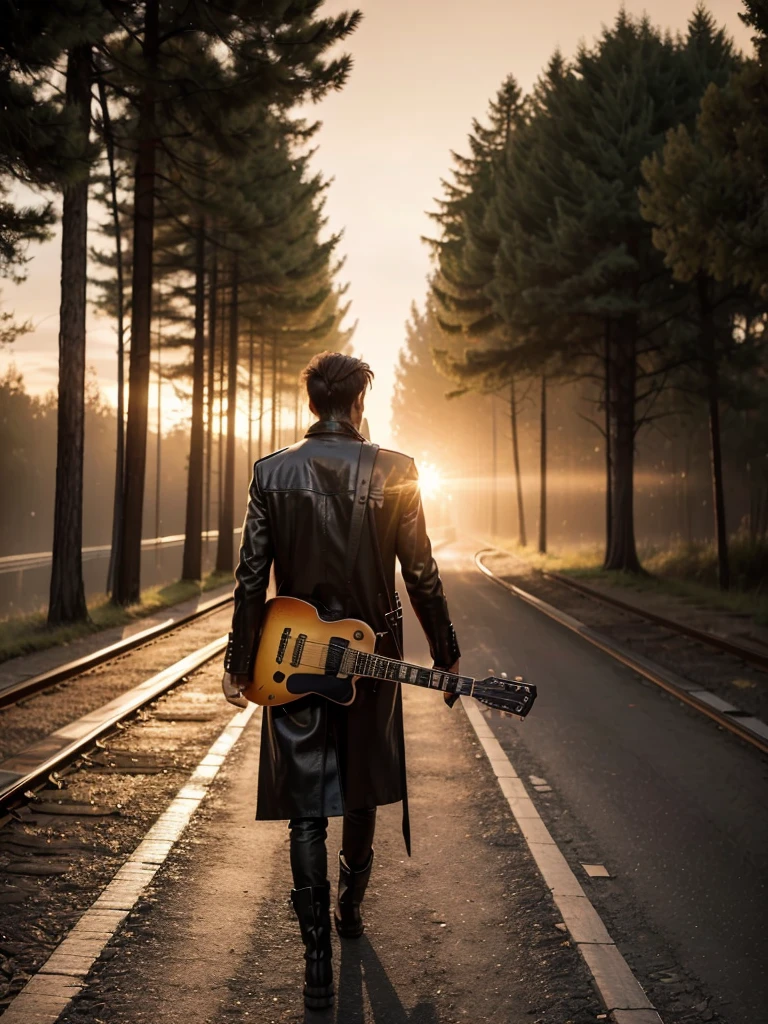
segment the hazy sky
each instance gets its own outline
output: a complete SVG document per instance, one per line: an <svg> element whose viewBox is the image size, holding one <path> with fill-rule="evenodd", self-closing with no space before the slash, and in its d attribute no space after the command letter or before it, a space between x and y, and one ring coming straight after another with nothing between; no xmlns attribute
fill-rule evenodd
<svg viewBox="0 0 768 1024"><path fill-rule="evenodd" d="M393 372L411 302L424 298L429 253L419 237L433 229L425 214L439 193L439 180L449 172L449 150L464 151L473 116L483 118L489 101L506 75L512 72L525 90L529 89L557 45L570 56L582 39L590 40L615 17L620 5L614 0L555 0L523 3L518 0L473 0L467 3L432 0L362 0L363 22L347 45L356 62L346 88L310 111L323 122L315 165L334 180L326 205L332 230L345 229L340 252L348 257L343 277L351 283L352 317L359 320L354 346L376 370L376 382L368 403L373 439L388 443ZM38 329L0 356L0 370L13 358L26 377L29 388L44 391L55 385L57 372L58 250L55 241L35 250L28 281L18 289L3 285L3 305L33 319ZM109 324L93 318L87 358L107 393L114 395L114 336ZM655 22L673 30L684 29L695 0L654 0L624 4L631 13L647 12ZM709 9L745 49L750 35L737 17L743 5L737 0L710 0ZM355 5L329 0L322 9L331 14Z"/></svg>

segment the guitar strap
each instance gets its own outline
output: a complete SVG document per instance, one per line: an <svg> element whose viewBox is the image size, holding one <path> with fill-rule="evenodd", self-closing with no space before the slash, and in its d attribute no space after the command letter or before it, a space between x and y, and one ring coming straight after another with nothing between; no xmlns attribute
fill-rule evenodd
<svg viewBox="0 0 768 1024"><path fill-rule="evenodd" d="M379 445L367 443L361 443L357 469L355 492L346 556L345 573L345 579L348 592L351 587L365 521L373 467L379 450Z"/></svg>
<svg viewBox="0 0 768 1024"><path fill-rule="evenodd" d="M387 583L377 532L373 515L367 515L370 489L375 461L380 447L370 443L363 443L359 452L354 502L346 555L345 578L348 591L350 591L364 526L367 517L379 581L388 606L385 619L399 658L403 659L400 630L402 614L397 593L393 603ZM402 822L402 831L408 856L411 856L411 844L404 736L402 717L402 693L398 692L397 698L400 710L400 727L398 731L398 741L403 809Z"/></svg>

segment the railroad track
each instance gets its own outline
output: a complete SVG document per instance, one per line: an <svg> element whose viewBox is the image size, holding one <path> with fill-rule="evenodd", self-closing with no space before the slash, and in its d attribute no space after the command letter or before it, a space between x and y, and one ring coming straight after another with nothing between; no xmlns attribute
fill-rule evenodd
<svg viewBox="0 0 768 1024"><path fill-rule="evenodd" d="M495 554L508 554L494 548L484 548L475 554L475 563L484 575L555 620L607 654L714 721L720 726L768 755L768 725L757 717L736 707L708 689L705 683L678 673L616 641L596 627L589 626L520 586L501 577L484 564L483 558ZM606 606L618 608L621 612L632 615L662 628L669 633L737 658L764 671L768 669L768 659L760 652L727 638L696 629L652 613L647 613L628 603L602 594L582 583L577 583L556 573L541 573L544 578L578 592Z"/></svg>
<svg viewBox="0 0 768 1024"><path fill-rule="evenodd" d="M599 591L579 581L574 580L559 573L543 571L542 575L604 604L610 605L659 625L668 630L690 638L713 648L733 655L764 670L768 670L768 654L746 645L740 644L727 637L704 631L688 625L671 620L630 603Z"/></svg>
<svg viewBox="0 0 768 1024"><path fill-rule="evenodd" d="M85 656L57 667L47 672L16 682L0 690L0 709L6 708L25 698L43 691L57 684L74 678L96 667L141 647L178 628L222 609L232 601L232 596L228 595L210 600L194 611L177 618L172 617L163 622Z"/></svg>
<svg viewBox="0 0 768 1024"><path fill-rule="evenodd" d="M187 654L174 641L174 664L144 669L146 677L113 700L54 731L0 763L0 905L0 931L0 973L6 979L0 1014L16 1024L53 1020L83 986L84 977L98 957L104 944L131 910L185 828L256 707L237 713L222 700L216 663L227 645L226 635L208 640L213 629L203 628Z"/></svg>
<svg viewBox="0 0 768 1024"><path fill-rule="evenodd" d="M106 704L57 730L0 763L0 811L4 812L27 799L32 789L96 744L97 740L116 729L120 723L179 684L186 681L190 674L224 651L228 637L223 636L209 643L145 680Z"/></svg>

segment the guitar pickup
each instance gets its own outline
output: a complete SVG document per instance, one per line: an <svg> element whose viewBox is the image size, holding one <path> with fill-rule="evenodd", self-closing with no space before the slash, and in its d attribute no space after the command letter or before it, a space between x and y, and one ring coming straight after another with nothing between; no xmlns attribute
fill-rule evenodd
<svg viewBox="0 0 768 1024"><path fill-rule="evenodd" d="M326 660L325 671L326 675L337 675L341 668L342 660L344 654L349 645L349 641L342 637L331 637L328 647L328 652Z"/></svg>
<svg viewBox="0 0 768 1024"><path fill-rule="evenodd" d="M276 659L276 664L281 664L283 661L285 653L291 633L291 627L286 627L282 632L281 638Z"/></svg>
<svg viewBox="0 0 768 1024"><path fill-rule="evenodd" d="M307 638L307 634L302 633L297 637L291 660L291 666L296 667L300 664Z"/></svg>

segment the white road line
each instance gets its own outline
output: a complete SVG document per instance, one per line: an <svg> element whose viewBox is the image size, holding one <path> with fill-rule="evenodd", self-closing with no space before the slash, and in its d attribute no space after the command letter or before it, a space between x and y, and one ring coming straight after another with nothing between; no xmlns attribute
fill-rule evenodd
<svg viewBox="0 0 768 1024"><path fill-rule="evenodd" d="M168 806L92 905L82 916L35 975L19 993L3 1015L3 1024L54 1024L71 1000L83 987L85 978L122 921L126 918L182 834L225 760L258 706L252 704L235 714Z"/></svg>
<svg viewBox="0 0 768 1024"><path fill-rule="evenodd" d="M476 702L461 697L461 703L486 754L499 784L538 868L551 894L574 943L582 954L603 1002L615 1024L662 1024L661 1019L605 928L603 923L556 844L509 759L480 711Z"/></svg>

